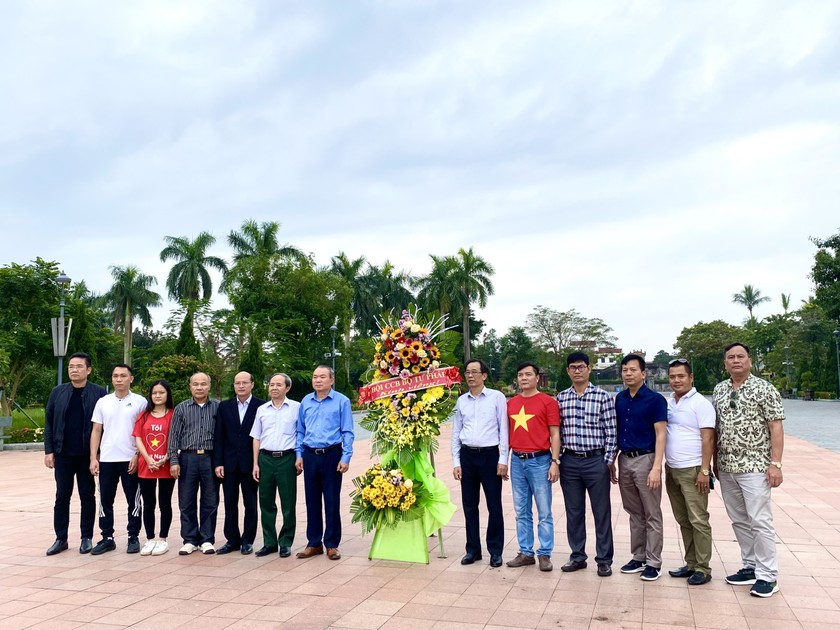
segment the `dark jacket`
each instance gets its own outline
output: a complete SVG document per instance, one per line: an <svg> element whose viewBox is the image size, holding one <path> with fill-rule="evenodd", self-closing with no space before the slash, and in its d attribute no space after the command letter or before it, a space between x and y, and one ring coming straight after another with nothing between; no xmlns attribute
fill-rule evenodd
<svg viewBox="0 0 840 630"><path fill-rule="evenodd" d="M65 383L54 388L49 397L45 413L45 423L44 438L45 454L61 453L64 439L65 416L73 389L72 383ZM101 386L88 381L82 392L82 400L86 422L84 423L83 448L85 452L89 451L91 428L91 419L97 401L107 394L105 388Z"/></svg>
<svg viewBox="0 0 840 630"><path fill-rule="evenodd" d="M266 402L252 395L242 423L240 424L237 397L220 402L217 413L214 437L214 449L213 460L216 467L223 466L227 472L238 470L244 472L251 472L253 468L253 440L250 436L256 414L257 408Z"/></svg>

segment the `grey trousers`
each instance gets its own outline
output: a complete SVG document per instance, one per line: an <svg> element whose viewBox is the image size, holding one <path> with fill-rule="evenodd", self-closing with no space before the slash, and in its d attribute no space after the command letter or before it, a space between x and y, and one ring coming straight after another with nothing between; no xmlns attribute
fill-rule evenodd
<svg viewBox="0 0 840 630"><path fill-rule="evenodd" d="M764 473L732 473L720 472L720 485L723 502L733 527L741 552L743 567L754 568L756 578L770 582L776 581L778 576L778 565L771 505L771 489Z"/></svg>
<svg viewBox="0 0 840 630"><path fill-rule="evenodd" d="M618 459L620 493L624 509L628 513L631 538L631 550L633 559L645 563L649 566L661 569L661 555L663 544L663 522L661 508L662 486L652 492L647 486L647 480L655 457L652 453L631 458L621 453Z"/></svg>

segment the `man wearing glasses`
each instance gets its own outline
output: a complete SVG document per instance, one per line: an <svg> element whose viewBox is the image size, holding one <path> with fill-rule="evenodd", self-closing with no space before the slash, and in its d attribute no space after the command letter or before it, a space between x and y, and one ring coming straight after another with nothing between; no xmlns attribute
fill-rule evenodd
<svg viewBox="0 0 840 630"><path fill-rule="evenodd" d="M751 596L770 597L779 590L777 582L778 570L771 506L771 490L782 483L782 458L784 438L782 423L784 411L780 394L770 383L751 374L752 365L749 347L736 341L724 349L725 368L731 378L717 384L713 392L713 401L717 416L717 437L716 471L720 480L722 497L740 547L743 567L736 573L725 578L728 583L736 585L752 585Z"/></svg>
<svg viewBox="0 0 840 630"><path fill-rule="evenodd" d="M693 586L705 584L711 580L710 562L712 553L712 538L708 509L708 496L711 478L710 473L715 437L715 412L712 404L693 387L694 379L689 361L681 358L669 362L669 383L674 393L668 398L668 417L665 453L665 485L674 516L679 525L684 545L685 566L668 572L670 576L676 578L687 578L687 583Z"/></svg>
<svg viewBox="0 0 840 630"><path fill-rule="evenodd" d="M483 487L488 516L486 542L491 567L500 567L502 563L502 550L504 546L504 526L502 500L502 480L508 477L508 435L507 406L505 396L499 391L484 386L490 370L484 361L472 358L465 366L465 379L470 391L459 397L455 410L451 443L454 478L460 481L466 529L466 553L461 561L461 565L468 565L482 559L479 525L479 506L480 492Z"/></svg>
<svg viewBox="0 0 840 630"><path fill-rule="evenodd" d="M571 551L570 560L560 568L565 572L573 572L587 567L585 510L587 491L595 524L597 574L602 577L611 576L614 551L611 521L610 485L611 478L609 467L614 461L617 447L615 410L612 400L607 392L589 383L591 371L589 355L582 352L573 352L567 358L567 371L573 383L571 387L559 393L557 397L561 412L561 433L560 482L563 493L567 522L567 537Z"/></svg>

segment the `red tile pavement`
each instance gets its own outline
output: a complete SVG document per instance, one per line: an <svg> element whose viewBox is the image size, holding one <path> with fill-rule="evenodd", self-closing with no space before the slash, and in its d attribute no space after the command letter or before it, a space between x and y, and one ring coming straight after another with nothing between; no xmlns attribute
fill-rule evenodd
<svg viewBox="0 0 840 630"><path fill-rule="evenodd" d="M4 451L0 457L0 630L7 628L198 628L397 628L401 629L534 628L637 628L802 629L840 630L840 455L789 436L785 448L785 482L773 495L781 569L779 593L767 600L750 597L747 589L728 586L722 577L740 567L738 548L718 493L711 496L710 509L715 542L712 583L692 588L666 575L650 584L616 571L611 578L597 578L593 562L587 570L565 575L558 568L567 558L564 510L559 488L555 488L555 571L541 574L535 567L491 569L486 562L464 567L459 562L464 546L463 516L459 510L443 531L446 558L439 558L439 539L430 537L430 565L367 560L371 537L360 537L360 527L349 524L349 479L345 480L343 558L335 563L322 556L304 560L242 556L177 556L180 538L171 536L172 551L160 557L126 556L124 535L117 537L118 550L98 557L80 555L73 535L70 550L49 559L43 554L52 541L53 480L39 452ZM616 568L630 557L627 521L616 487L613 491ZM663 496L666 527L664 569L682 565L679 531ZM513 557L517 549L510 486L505 484L506 560ZM455 504L461 499L452 475L448 447L435 455L440 476L449 484ZM359 440L349 474L358 475L368 464L368 443ZM305 509L299 492L297 549L303 547ZM119 495L115 511L118 532L123 525ZM78 505L74 497L71 533L78 522ZM590 548L595 540L591 517L588 521ZM221 507L217 540L223 543ZM448 445L449 430L446 426L440 443ZM172 532L178 531L177 512Z"/></svg>

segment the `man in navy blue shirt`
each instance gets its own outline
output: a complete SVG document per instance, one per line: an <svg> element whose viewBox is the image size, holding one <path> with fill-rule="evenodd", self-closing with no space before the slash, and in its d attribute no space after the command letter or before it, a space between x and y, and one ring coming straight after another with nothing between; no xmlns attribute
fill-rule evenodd
<svg viewBox="0 0 840 630"><path fill-rule="evenodd" d="M663 525L661 509L662 484L661 480L667 425L667 402L664 396L645 386L646 366L645 359L636 354L628 354L621 362L623 380L627 388L618 394L615 401L618 427L619 467L618 481L623 505L629 515L632 559L620 569L622 573L641 573L641 580L651 581L659 579L661 571L661 552L663 544ZM614 463L610 471L615 479Z"/></svg>
<svg viewBox="0 0 840 630"><path fill-rule="evenodd" d="M296 445L296 469L304 474L304 484L307 513L307 547L297 554L297 558L307 558L324 553L324 546L329 559L338 560L341 556L338 548L341 537L340 498L342 476L348 469L353 452L354 430L350 399L333 389L335 379L333 370L326 366L318 366L313 373L312 382L314 392L304 397L299 409Z"/></svg>

